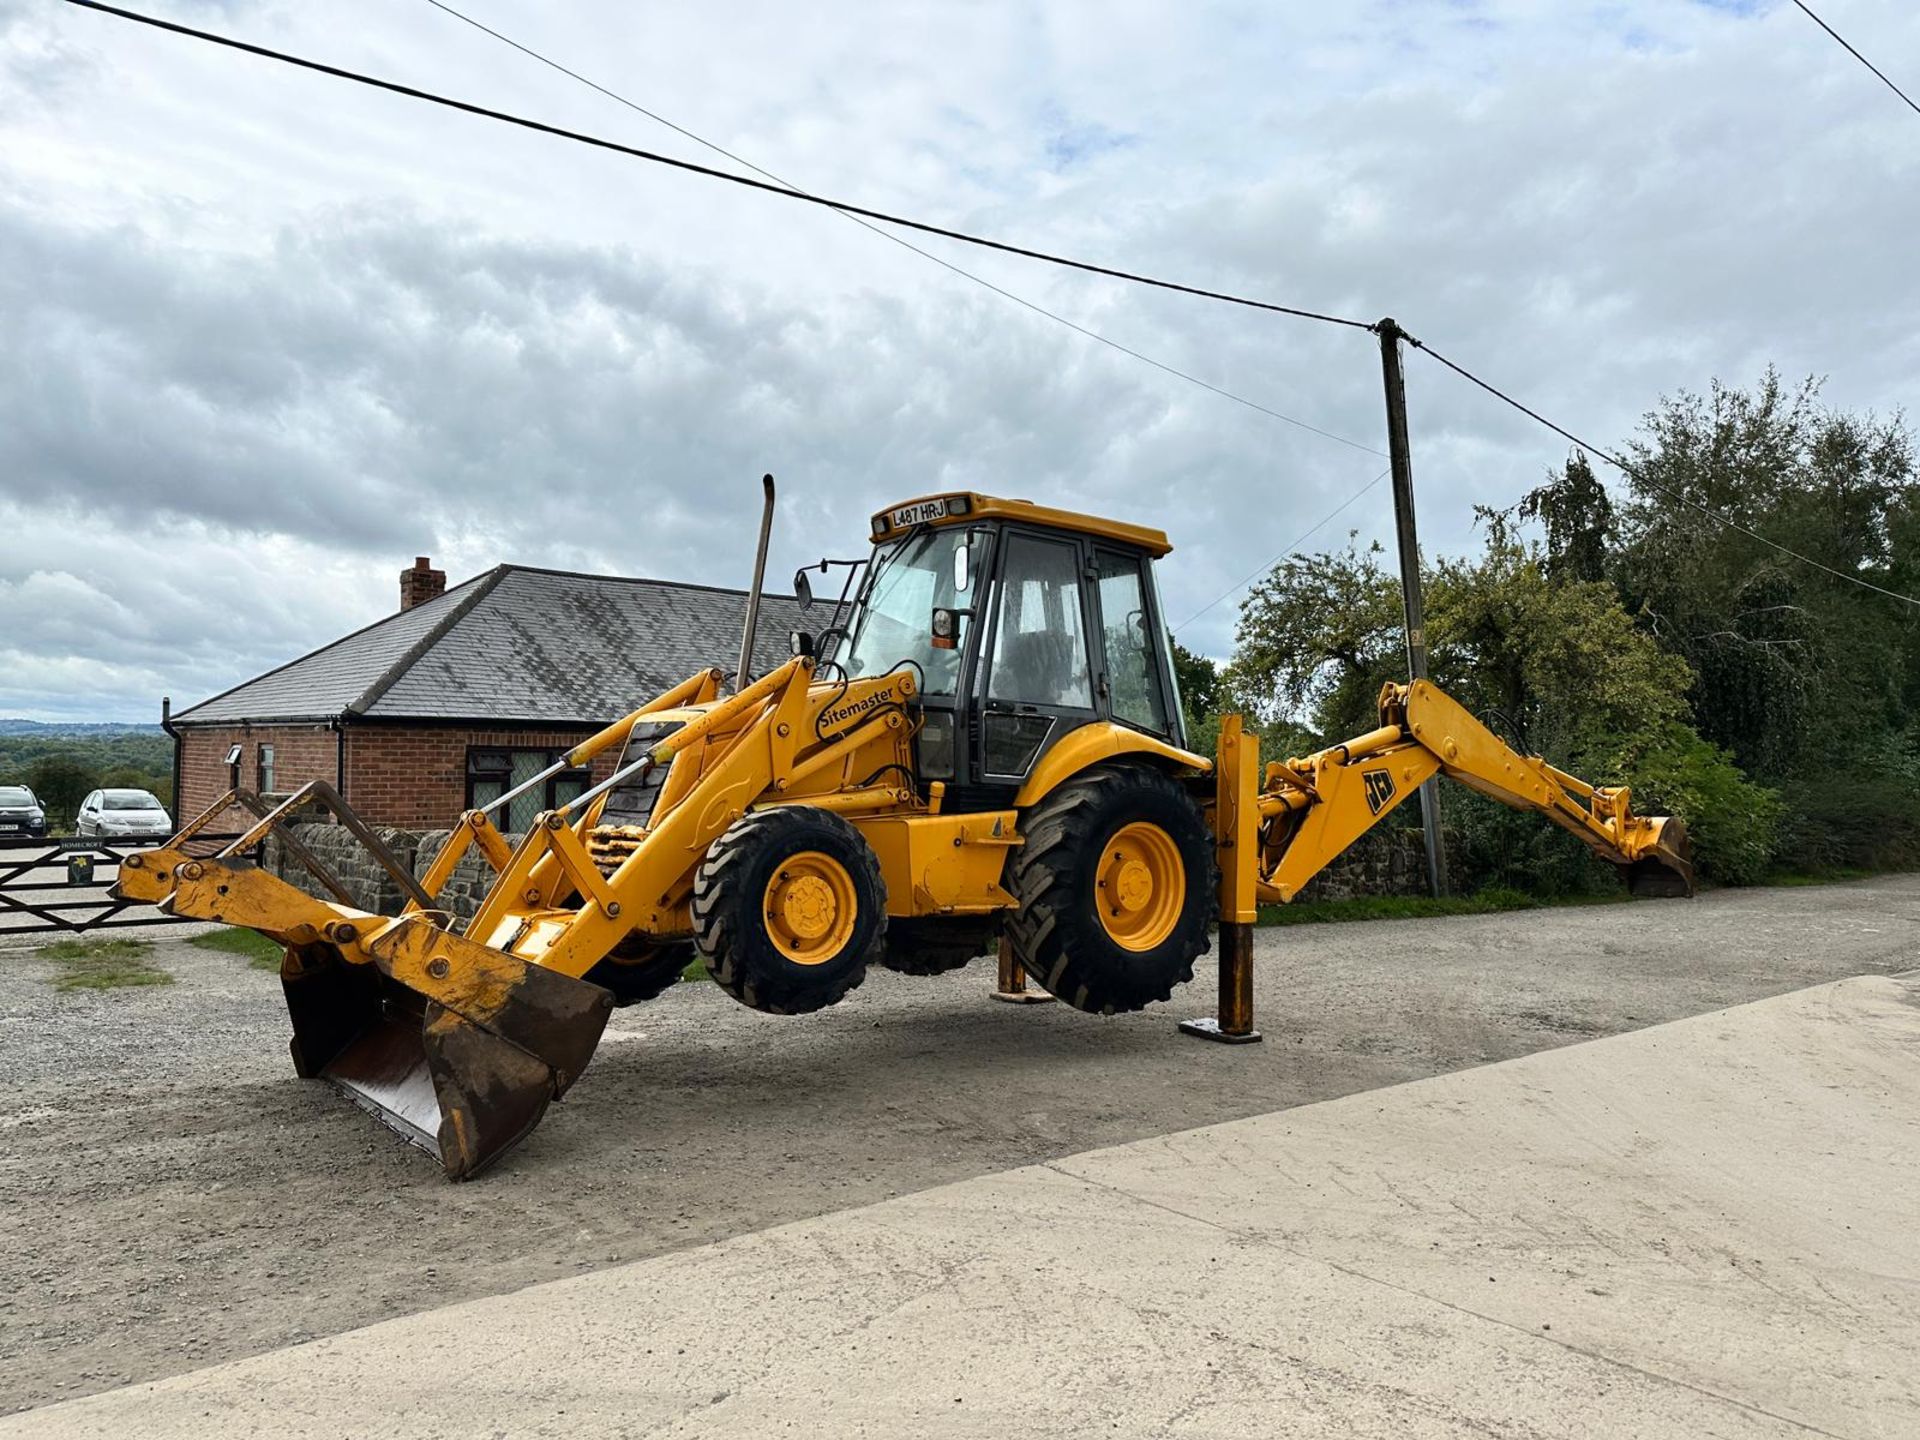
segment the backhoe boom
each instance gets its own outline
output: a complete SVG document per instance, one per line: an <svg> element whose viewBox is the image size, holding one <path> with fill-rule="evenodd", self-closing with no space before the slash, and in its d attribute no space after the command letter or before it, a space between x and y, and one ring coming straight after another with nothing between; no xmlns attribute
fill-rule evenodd
<svg viewBox="0 0 1920 1440"><path fill-rule="evenodd" d="M1535 756L1521 756L1439 687L1425 680L1385 686L1380 697L1380 727L1306 757L1266 765L1252 813L1234 817L1246 840L1223 848L1222 858L1252 869L1240 882L1263 903L1290 903L1309 880L1436 775L1444 775L1516 809L1533 811L1578 836L1598 854L1623 868L1635 896L1683 895L1692 893L1691 853L1679 818L1634 816L1627 787L1595 787ZM1221 766L1251 764L1250 747L1223 743Z"/></svg>

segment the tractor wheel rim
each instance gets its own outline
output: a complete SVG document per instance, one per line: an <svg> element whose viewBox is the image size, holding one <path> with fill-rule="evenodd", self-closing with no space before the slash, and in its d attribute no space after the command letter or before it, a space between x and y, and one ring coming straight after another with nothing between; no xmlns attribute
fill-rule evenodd
<svg viewBox="0 0 1920 1440"><path fill-rule="evenodd" d="M803 965L820 965L836 957L854 934L858 903L852 876L837 859L818 851L801 852L782 861L768 881L762 908L770 941L787 960Z"/></svg>
<svg viewBox="0 0 1920 1440"><path fill-rule="evenodd" d="M1130 951L1146 952L1162 944L1175 930L1187 896L1185 868L1176 843L1160 826L1144 821L1130 823L1108 838L1095 872L1095 901L1104 931L1117 944Z"/></svg>

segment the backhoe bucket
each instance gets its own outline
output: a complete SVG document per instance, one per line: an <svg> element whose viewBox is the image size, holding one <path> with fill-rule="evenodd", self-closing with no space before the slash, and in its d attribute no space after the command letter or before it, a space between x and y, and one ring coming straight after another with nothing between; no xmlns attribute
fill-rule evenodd
<svg viewBox="0 0 1920 1440"><path fill-rule="evenodd" d="M329 944L287 949L281 973L294 1033L290 1048L295 1069L302 1077L327 1079L398 1134L437 1157L451 1180L477 1175L528 1134L586 1066L611 1010L611 997L598 987L489 951L491 973L466 990L461 1012L421 994L374 965L346 963Z"/></svg>
<svg viewBox="0 0 1920 1440"><path fill-rule="evenodd" d="M1691 844L1683 821L1676 816L1661 820L1653 847L1632 863L1623 867L1630 894L1635 898L1686 898L1695 893Z"/></svg>

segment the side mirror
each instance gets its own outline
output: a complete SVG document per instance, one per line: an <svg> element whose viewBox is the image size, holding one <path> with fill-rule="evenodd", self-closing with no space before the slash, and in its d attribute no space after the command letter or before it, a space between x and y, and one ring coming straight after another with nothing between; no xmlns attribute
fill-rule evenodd
<svg viewBox="0 0 1920 1440"><path fill-rule="evenodd" d="M801 609L811 609L814 603L814 598L805 567L795 572L793 584L796 597Z"/></svg>
<svg viewBox="0 0 1920 1440"><path fill-rule="evenodd" d="M956 593L964 594L968 590L970 582L970 543L964 540L954 551L953 572L953 582Z"/></svg>

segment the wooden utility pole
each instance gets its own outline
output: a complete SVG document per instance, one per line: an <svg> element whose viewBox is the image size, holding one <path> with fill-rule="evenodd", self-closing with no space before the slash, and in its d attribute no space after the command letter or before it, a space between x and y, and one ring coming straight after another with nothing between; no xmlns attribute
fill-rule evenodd
<svg viewBox="0 0 1920 1440"><path fill-rule="evenodd" d="M1419 554L1416 529L1401 343L1406 334L1390 316L1376 325L1381 345L1397 544L1403 602L1407 663L1410 680L1427 679L1427 660ZM1426 856L1433 895L1441 898L1447 893L1446 864L1437 779L1429 779L1420 789Z"/></svg>

